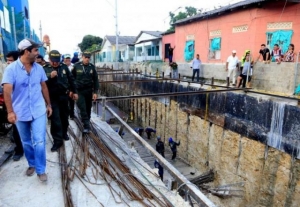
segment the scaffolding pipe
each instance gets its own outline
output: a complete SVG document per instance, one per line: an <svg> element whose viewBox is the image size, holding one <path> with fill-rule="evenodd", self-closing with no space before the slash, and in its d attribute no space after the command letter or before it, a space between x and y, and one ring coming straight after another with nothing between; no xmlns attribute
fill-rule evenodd
<svg viewBox="0 0 300 207"><path fill-rule="evenodd" d="M183 175L172 165L164 158L149 144L141 137L121 118L109 107L107 105L106 108L130 133L145 147L150 151L150 153L158 159L160 164L167 169L170 174L175 178L184 189L188 190L189 194L200 204L207 207L216 207L216 205L211 201L200 191L198 187L197 187L192 183Z"/></svg>
<svg viewBox="0 0 300 207"><path fill-rule="evenodd" d="M216 93L234 91L240 91L245 89L239 88L231 88L233 89L228 89L210 90L197 91L181 92L177 92L161 93L151 94L133 95L125 96L107 97L101 97L96 100L100 101L98 100L103 100L105 99L106 101L119 100L134 99L143 98L160 97L173 96L192 95L204 94L211 93Z"/></svg>
<svg viewBox="0 0 300 207"><path fill-rule="evenodd" d="M180 79L164 78L164 73L162 78L155 78L155 80L153 76L153 79L144 79L136 80L138 79L132 80L120 80L104 81L98 83L109 83L126 82L124 83L129 82L127 83L132 82L155 82L164 80L167 81L172 81L185 82L192 83L194 82L182 80ZM219 85L205 84L198 83L200 84L198 85L203 85L210 86L214 87L227 88L231 89L233 87ZM252 88L247 88L250 89ZM140 75L142 75L141 73Z"/></svg>
<svg viewBox="0 0 300 207"><path fill-rule="evenodd" d="M133 74L131 75L136 74L142 74L139 72L132 72L118 73L104 73L100 71L96 72L99 74L97 75L115 75L120 74L122 75Z"/></svg>
<svg viewBox="0 0 300 207"><path fill-rule="evenodd" d="M265 93L251 90L245 89L244 91L247 93L253 93L263 95L270 96L278 98L288 99L291 100L300 101L300 99L295 97L282 96L274 94Z"/></svg>

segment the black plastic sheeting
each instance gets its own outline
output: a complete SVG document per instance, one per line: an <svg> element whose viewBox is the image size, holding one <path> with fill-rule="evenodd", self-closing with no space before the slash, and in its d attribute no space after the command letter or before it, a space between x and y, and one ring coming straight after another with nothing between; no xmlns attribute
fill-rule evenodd
<svg viewBox="0 0 300 207"><path fill-rule="evenodd" d="M270 131L272 119L273 107L274 103L270 100L258 100L257 98L242 94L231 92L225 93L213 93L209 94L208 103L209 107L208 111L218 115L225 116L224 128L240 134L251 139L267 144L272 137L267 137ZM282 132L282 136L279 146L272 146L295 157L300 158L300 110L298 106L285 105ZM130 88L138 88L141 94L147 94L171 92L178 92L202 90L202 89L189 86L183 86L173 82L157 81L145 82L137 83L129 82ZM182 106L195 109L206 110L207 94L200 94L198 95L187 95L171 97L171 100L177 101ZM132 80L133 76L123 76L122 79ZM135 79L148 79L141 76L139 77L135 77ZM121 77L116 78L121 80Z"/></svg>

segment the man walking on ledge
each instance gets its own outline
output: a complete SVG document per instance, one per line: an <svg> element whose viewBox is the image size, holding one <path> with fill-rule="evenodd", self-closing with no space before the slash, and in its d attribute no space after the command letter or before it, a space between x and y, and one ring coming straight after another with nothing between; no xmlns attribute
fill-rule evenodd
<svg viewBox="0 0 300 207"><path fill-rule="evenodd" d="M91 52L84 52L83 54L82 61L75 64L74 65L74 69L73 67L72 73L76 81L78 93L78 98L77 105L80 111L80 114L84 129L82 133L86 134L90 132L90 120L91 114L92 100L96 102L97 95L99 88L99 84L98 75L94 65L90 63Z"/></svg>

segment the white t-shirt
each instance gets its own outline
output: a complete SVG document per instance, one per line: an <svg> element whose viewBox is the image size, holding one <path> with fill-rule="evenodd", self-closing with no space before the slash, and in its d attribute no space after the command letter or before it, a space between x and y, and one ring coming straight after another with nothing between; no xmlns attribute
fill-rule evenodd
<svg viewBox="0 0 300 207"><path fill-rule="evenodd" d="M228 64L228 69L235 69L236 68L238 63L239 63L239 60L237 56L233 57L232 55L230 56L229 56L227 60Z"/></svg>

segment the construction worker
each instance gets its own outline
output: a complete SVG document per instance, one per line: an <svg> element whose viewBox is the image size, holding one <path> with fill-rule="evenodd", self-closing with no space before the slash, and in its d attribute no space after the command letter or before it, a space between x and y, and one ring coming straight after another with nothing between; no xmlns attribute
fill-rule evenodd
<svg viewBox="0 0 300 207"><path fill-rule="evenodd" d="M79 98L77 102L77 105L80 111L80 114L84 129L82 133L86 134L90 132L90 118L91 114L92 100L96 101L97 97L97 93L99 89L99 82L97 72L94 65L90 63L91 52L84 52L82 56L82 61L75 64L73 68L72 73L75 78L78 89Z"/></svg>
<svg viewBox="0 0 300 207"><path fill-rule="evenodd" d="M180 144L180 140L178 143L173 140L171 136L169 139L169 145L171 150L173 154L172 156L172 160L175 160L177 152L177 146L181 145Z"/></svg>
<svg viewBox="0 0 300 207"><path fill-rule="evenodd" d="M164 154L165 149L164 144L161 140L161 138L159 135L157 138L156 151L164 157L165 157Z"/></svg>
<svg viewBox="0 0 300 207"><path fill-rule="evenodd" d="M73 75L71 73L66 65L60 62L61 54L56 50L52 50L49 54L49 59L50 63L43 67L48 78L46 82L48 87L52 108L53 112L51 118L51 129L50 129L52 137L54 140L54 144L50 151L54 152L58 150L62 145L64 140L70 140L67 134L68 124L69 126L68 118L69 114L68 103L68 97L72 97L74 101L78 99L77 91Z"/></svg>
<svg viewBox="0 0 300 207"><path fill-rule="evenodd" d="M154 164L155 168L158 168L158 173L162 181L163 181L163 177L164 171L163 167L162 167L157 159L154 161Z"/></svg>
<svg viewBox="0 0 300 207"><path fill-rule="evenodd" d="M143 136L144 128L135 128L135 131L142 137Z"/></svg>
<svg viewBox="0 0 300 207"><path fill-rule="evenodd" d="M150 139L151 139L151 135L152 131L154 133L156 133L156 130L150 127L148 127L145 129L146 135L147 133L147 138Z"/></svg>

